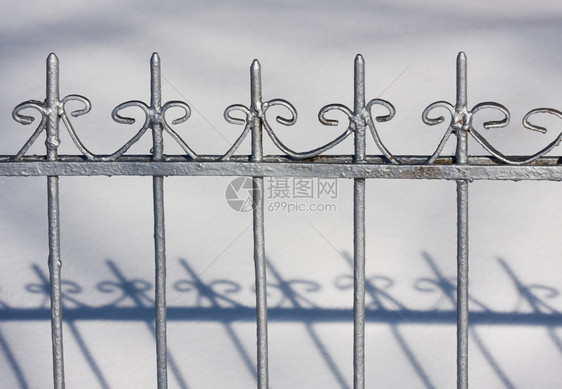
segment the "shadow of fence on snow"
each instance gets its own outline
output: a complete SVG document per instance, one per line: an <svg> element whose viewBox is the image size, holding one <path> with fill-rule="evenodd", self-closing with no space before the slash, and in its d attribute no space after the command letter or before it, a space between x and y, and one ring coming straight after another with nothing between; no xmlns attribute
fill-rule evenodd
<svg viewBox="0 0 562 389"><path fill-rule="evenodd" d="M107 260L109 277L97 284L96 292L114 296L112 302L98 306L87 305L79 300L87 292L79 284L67 280L63 281L63 314L65 325L65 336L74 339L102 389L110 387L76 323L89 320L104 321L144 322L150 336L154 336L154 311L151 283L145 280L129 278L114 261ZM380 323L389 325L392 335L425 388L436 388L425 368L401 332L401 326L407 324L456 325L456 279L444 275L433 258L424 252L423 257L432 273L431 277L418 278L413 286L417 293L433 293L439 304L445 303L450 308L412 309L391 294L394 280L381 275L367 276L366 290L367 296L366 323ZM332 308L317 306L310 297L314 293L331 293L338 290L352 293L352 266L349 274L339 276L334 282L335 290L329 290L314 281L303 279L286 279L273 261L268 260L268 287L274 297L268 310L269 321L302 323L309 337L340 389L350 389L351 385L345 380L340 367L328 350L328 341L320 336L315 326L320 323L352 322L353 312L351 308ZM179 260L183 272L177 280L170 280L170 285L181 294L191 294L195 302L192 306L168 306L168 322L213 322L221 324L247 369L248 373L255 377L254 350L247 350L233 326L234 322L255 322L255 308L238 302L235 294L242 292L242 286L229 280L204 281L184 258ZM474 311L470 312L471 338L499 379L507 389L515 386L479 335L478 326L483 325L544 327L553 343L562 355L562 341L555 330L562 325L562 312L546 301L559 295L559 291L549 286L525 283L503 258L497 261L511 281L520 304L511 312L495 311L471 295L469 304ZM4 322L46 321L50 319L48 278L45 268L32 265L37 280L25 286L27 292L44 296L37 308L18 308L0 300L0 325ZM0 348L20 388L29 387L22 369L22 361L17 360L9 339L4 336L0 327ZM169 352L169 371L180 389L188 389L187 375ZM522 305L527 305L527 310L522 310Z"/></svg>

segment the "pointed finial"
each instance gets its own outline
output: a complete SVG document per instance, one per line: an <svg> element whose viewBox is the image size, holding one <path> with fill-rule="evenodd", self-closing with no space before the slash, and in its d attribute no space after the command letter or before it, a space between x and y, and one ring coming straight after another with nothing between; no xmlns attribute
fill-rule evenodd
<svg viewBox="0 0 562 389"><path fill-rule="evenodd" d="M261 161L263 157L262 132L262 127L261 116L263 115L262 106L262 94L261 71L261 66L258 60L256 58L252 63L250 70L251 76L250 86L251 88L251 104L250 109L255 116L252 125L252 161Z"/></svg>
<svg viewBox="0 0 562 389"><path fill-rule="evenodd" d="M360 114L364 110L365 106L365 62L363 57L360 53L355 57L354 78L354 110L356 114Z"/></svg>
<svg viewBox="0 0 562 389"><path fill-rule="evenodd" d="M155 108L160 108L161 102L161 79L160 58L157 52L154 52L151 57L151 106Z"/></svg>
<svg viewBox="0 0 562 389"><path fill-rule="evenodd" d="M54 53L50 53L47 58L47 70L46 79L47 85L46 90L48 106L52 108L55 107L59 100L59 62L58 58Z"/></svg>
<svg viewBox="0 0 562 389"><path fill-rule="evenodd" d="M50 53L48 56L47 60L48 64L53 65L59 64L57 63L59 62L58 58L55 53Z"/></svg>
<svg viewBox="0 0 562 389"><path fill-rule="evenodd" d="M160 61L160 58L158 53L156 52L154 52L151 57L151 63L154 65L158 65Z"/></svg>
<svg viewBox="0 0 562 389"><path fill-rule="evenodd" d="M355 57L354 76L354 114L356 118L362 118L365 108L365 63L363 55L359 54ZM354 125L355 129L355 150L354 161L360 163L365 162L366 148L365 129L365 125L360 121Z"/></svg>
<svg viewBox="0 0 562 389"><path fill-rule="evenodd" d="M261 69L261 65L258 59L254 59L251 66L251 70L258 71Z"/></svg>
<svg viewBox="0 0 562 389"><path fill-rule="evenodd" d="M465 53L461 51L457 57L457 93L456 106L457 110L465 108L467 104L467 58Z"/></svg>
<svg viewBox="0 0 562 389"><path fill-rule="evenodd" d="M457 164L466 164L468 160L468 146L467 131L469 130L471 121L471 114L468 110L467 105L467 59L464 52L460 52L457 57L457 78L456 82L457 88L456 105L455 107L456 115L460 115L458 119L455 119L459 122L456 125L460 127L456 130L457 139L456 160Z"/></svg>
<svg viewBox="0 0 562 389"><path fill-rule="evenodd" d="M57 149L60 143L59 134L59 112L58 110L60 102L59 95L59 61L57 57L54 53L50 53L47 59L46 86L46 95L45 108L47 108L49 118L46 129L47 135L46 145L47 149L47 160L56 160L57 156Z"/></svg>
<svg viewBox="0 0 562 389"><path fill-rule="evenodd" d="M252 107L256 110L261 108L262 95L261 74L261 67L260 62L255 58L251 66L251 101Z"/></svg>

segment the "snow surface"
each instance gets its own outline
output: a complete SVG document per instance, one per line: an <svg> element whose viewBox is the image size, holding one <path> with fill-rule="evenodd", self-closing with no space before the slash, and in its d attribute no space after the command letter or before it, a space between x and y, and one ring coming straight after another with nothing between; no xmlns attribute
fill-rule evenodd
<svg viewBox="0 0 562 389"><path fill-rule="evenodd" d="M55 51L61 63L61 94L85 94L93 103L92 113L72 120L83 142L97 153L113 152L133 135L134 128L111 122L110 111L126 100L149 100L149 56L156 50L162 58L164 100L187 100L195 114L179 131L198 154L223 154L242 130L223 121L222 114L227 105L249 103L249 66L254 58L261 60L265 99L285 98L295 105L300 115L297 125L276 130L287 145L302 151L333 139L342 129L326 128L316 121L318 109L331 102L352 105L353 58L362 52L367 68L367 98L383 97L395 105L398 116L378 128L385 144L394 154L432 154L445 129L423 125L421 111L433 101L455 99L455 56L459 50L468 53L469 105L494 100L510 108L513 120L508 128L484 132L489 140L507 154L532 154L555 139L561 126L556 119L540 119L552 129L545 135L524 130L519 121L529 110L542 106L560 108L562 3L548 0L447 2L443 1L249 1L178 1L4 2L0 16L0 111L3 134L0 155L15 154L33 132L10 119L12 108L28 99L44 100L45 57ZM562 189L558 183L473 182L470 186L470 283L472 318L470 349L470 386L474 388L562 388L561 272L562 268L560 201ZM154 388L156 384L152 311L153 260L151 179L136 177L62 177L61 182L62 251L67 309L80 313L80 319L65 321L65 361L67 388ZM368 305L375 311L366 325L367 388L450 388L456 385L454 308L448 286L455 284L455 185L451 182L416 182L376 180L367 183L367 276L371 283ZM170 388L254 388L255 341L251 214L236 212L226 204L224 192L231 178L166 178L165 183L169 306L177 315L169 321ZM302 202L336 205L334 212L266 212L266 251L269 263L270 341L270 380L272 388L350 388L352 384L352 292L350 285L352 246L352 181L339 179L337 197ZM49 316L15 322L9 308L45 312L44 278L47 273L46 194L44 178L0 178L0 388L46 388L52 385ZM139 292L123 299L118 276L130 281ZM77 153L67 133L62 132L61 153ZM211 287L219 295L198 299L197 285ZM349 138L331 152L351 154L353 143ZM151 143L148 135L130 152L147 153ZM123 308L122 316L107 318L110 303ZM477 144L470 143L471 154L486 154ZM42 139L29 152L44 154ZM180 152L167 138L166 153ZM272 144L265 143L266 153L278 153ZM556 321L546 321L540 313L552 313ZM304 308L315 309L316 315L302 314ZM378 153L369 138L369 153ZM453 140L443 153L453 153ZM375 287L387 295L372 293Z"/></svg>

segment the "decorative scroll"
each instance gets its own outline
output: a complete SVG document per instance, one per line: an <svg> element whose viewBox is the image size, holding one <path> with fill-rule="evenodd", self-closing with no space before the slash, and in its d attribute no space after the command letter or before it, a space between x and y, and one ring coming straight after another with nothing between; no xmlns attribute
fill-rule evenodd
<svg viewBox="0 0 562 389"><path fill-rule="evenodd" d="M79 95L69 95L60 100L59 95L59 61L56 55L52 53L47 57L47 97L45 101L30 100L22 103L15 107L12 113L13 119L19 123L26 125L30 124L34 121L34 117L21 114L26 109L35 109L41 114L41 120L38 126L30 138L15 156L13 160L20 160L44 130L47 134L47 139L46 143L48 159L55 159L57 154L57 150L60 143L59 134L59 122L62 120L77 148L89 159L93 159L94 155L85 147L79 139L67 115L65 106L68 101L79 101L85 106L81 109L70 112L73 117L77 117L85 114L89 112L91 108L91 102L86 98Z"/></svg>
<svg viewBox="0 0 562 389"><path fill-rule="evenodd" d="M230 124L244 126L242 133L226 153L217 158L228 162L251 131L252 160L258 161L263 158L263 133L267 134L274 144L284 155L297 160L314 158L330 150L353 134L355 138L353 160L354 164L367 162L366 145L366 132L370 133L385 162L393 164L420 164L420 157L395 157L384 144L374 123L390 121L397 114L394 106L386 100L376 99L365 102L365 64L362 55L355 57L354 94L353 110L342 104L330 104L323 107L318 114L319 121L325 126L338 126L338 121L327 116L332 111L339 111L347 116L348 124L344 131L330 142L307 151L296 151L283 143L274 130L267 112L272 107L281 107L287 112L275 118L276 122L285 126L293 126L297 120L297 111L291 103L283 99L262 100L261 66L256 59L251 65L251 102L249 107L239 104L228 106L224 112L224 118ZM58 154L60 120L64 125L78 150L90 161L117 161L151 128L153 136L152 160L164 160L163 132L169 134L181 147L187 156L193 160L201 160L199 156L180 136L172 127L188 120L191 113L190 107L182 101L170 101L161 105L161 79L160 60L158 54L154 53L151 59L151 105L137 100L128 101L117 106L111 114L114 121L123 124L133 124L136 120L124 115L122 111L132 107L140 108L145 116L143 124L134 136L115 152L109 155L95 155L81 142L69 118L65 104L71 101L78 101L84 106L69 113L73 118L90 112L91 102L81 95L70 95L59 99L59 69L58 58L51 53L47 60L47 96L44 102L32 100L19 104L13 111L12 116L19 123L29 125L34 121L34 117L22 113L28 109L35 109L40 113L41 119L35 131L12 160L20 160L42 133L46 132L47 160L57 160ZM466 55L461 52L457 58L457 99L454 105L443 100L431 104L422 112L422 119L425 124L433 126L446 121L443 116L434 117L430 114L437 109L444 109L450 112L449 125L436 149L426 160L426 164L432 164L439 158L452 133L457 137L456 164L468 164L468 140L469 135L496 159L506 164L517 165L526 165L547 154L562 142L562 133L545 148L528 157L508 157L490 144L473 123L473 118L480 110L491 109L498 111L503 117L483 123L484 129L507 127L510 120L510 112L503 105L493 102L482 102L469 109L467 103ZM538 108L526 114L522 122L525 128L546 134L547 129L532 123L531 118L538 114L549 114L562 118L562 112L556 109ZM165 116L170 108L180 108L184 113L170 122ZM389 112L385 115L373 117L372 110L375 105L381 105Z"/></svg>
<svg viewBox="0 0 562 389"><path fill-rule="evenodd" d="M317 116L322 124L329 126L337 126L339 121L325 117L327 113L334 110L338 110L344 113L349 119L349 124L345 131L334 140L312 150L301 152L294 151L283 143L274 132L267 118L267 111L270 107L277 106L284 107L290 113L290 117L276 116L276 122L289 127L297 122L297 112L293 105L283 99L274 99L263 103L261 96L261 67L257 59L253 63L251 69L251 108L239 104L229 106L224 113L224 118L228 123L245 126L240 136L228 151L222 156L221 160L228 160L239 147L254 125L264 128L276 147L288 156L297 159L305 159L317 156L336 146L353 133L359 138L356 142L356 160L364 160L365 127L369 127L376 144L385 157L393 163L398 163L383 144L377 132L371 113L371 108L375 105L382 105L389 111L388 115L376 117L375 121L382 122L390 120L395 116L395 108L388 102L381 99L373 99L365 106L364 85L364 61L362 55L357 55L355 62L355 106L353 111L341 104L331 104L322 108ZM261 132L257 131L252 135L259 138L252 141L252 151L254 158L262 158L253 154L261 154ZM243 119L231 116L236 110L244 115Z"/></svg>
<svg viewBox="0 0 562 389"><path fill-rule="evenodd" d="M224 118L228 123L238 125L245 125L244 129L239 137L229 150L221 157L221 160L228 160L239 147L252 128L252 155L253 159L258 160L263 157L262 142L262 134L261 129L264 128L275 145L283 152L290 157L298 159L305 159L318 155L319 153L332 147L343 140L348 134L320 148L305 152L297 152L286 146L277 136L273 130L266 116L267 111L270 107L277 106L284 107L290 115L288 118L281 116L275 117L278 123L286 126L290 126L296 123L297 117L297 112L294 106L284 99L274 99L266 102L262 101L261 64L255 59L251 67L251 103L250 108L239 104L228 106L224 113ZM244 115L243 119L232 116L232 113L238 111Z"/></svg>
<svg viewBox="0 0 562 389"><path fill-rule="evenodd" d="M422 119L426 125L436 125L445 121L444 117L430 118L429 115L430 111L437 108L446 108L451 114L451 120L448 128L436 150L428 160L427 163L432 164L440 154L452 133L458 134L469 133L484 147L494 155L502 155L496 150L472 127L473 115L480 110L488 108L498 110L506 116L501 120L485 122L482 126L486 129L505 127L509 123L510 117L510 113L503 105L492 102L486 102L476 105L472 110L468 110L465 105L458 108L453 106L449 103L444 101L439 101L432 104L425 109L422 115Z"/></svg>
<svg viewBox="0 0 562 389"><path fill-rule="evenodd" d="M138 107L145 113L145 120L140 130L127 143L114 153L101 159L106 160L115 160L124 154L133 144L137 142L148 129L152 127L154 142L152 153L155 160L161 160L163 157L163 149L162 130L166 131L182 148L188 156L194 159L198 159L197 155L177 133L172 129L165 116L168 109L173 108L180 108L185 112L182 116L172 121L172 125L180 124L188 120L191 114L191 109L186 103L179 101L170 101L161 106L161 73L160 60L158 54L154 53L151 59L151 104L150 106L140 101L128 101L117 106L112 112L112 118L117 122L123 124L132 124L136 121L133 118L121 116L120 111L130 107Z"/></svg>
<svg viewBox="0 0 562 389"><path fill-rule="evenodd" d="M338 104L331 104L323 107L319 113L319 119L322 124L327 125L334 126L338 125L338 121L326 118L326 114L330 111L334 110L338 110L345 113L349 119L349 125L346 131L331 144L330 148L339 143L349 135L354 132L364 144L365 132L365 128L368 127L375 142L378 148L389 161L394 164L398 163L397 158L392 155L384 145L375 127L371 112L373 105L379 105L384 106L389 111L388 115L375 117L375 121L380 122L385 122L391 120L394 116L396 111L393 105L386 100L378 99L374 99L359 109L356 109L357 113L352 111L344 105ZM319 154L326 150L317 149ZM356 160L358 156L358 150L356 150ZM365 155L361 158L364 159Z"/></svg>
<svg viewBox="0 0 562 389"><path fill-rule="evenodd" d="M491 145L473 126L473 117L478 111L489 108L500 111L504 117L500 120L485 122L482 126L486 129L506 127L510 120L510 113L503 105L493 102L485 102L478 104L469 110L467 106L467 76L466 55L461 52L457 58L457 100L455 106L445 101L439 101L427 106L422 115L422 119L426 125L436 125L445 121L444 117L430 118L428 113L437 108L445 108L451 113L451 121L443 137L436 150L428 159L426 163L431 164L438 158L450 136L453 132L457 137L457 163L466 163L468 152L465 135L470 134L481 146L497 159L505 163L515 165L524 165L532 162L546 154L562 142L562 133L548 146L530 157L514 159L506 156ZM543 133L547 132L545 128L534 125L529 122L529 117L538 113L550 113L562 118L562 112L552 109L540 108L531 111L524 117L523 124L526 128Z"/></svg>

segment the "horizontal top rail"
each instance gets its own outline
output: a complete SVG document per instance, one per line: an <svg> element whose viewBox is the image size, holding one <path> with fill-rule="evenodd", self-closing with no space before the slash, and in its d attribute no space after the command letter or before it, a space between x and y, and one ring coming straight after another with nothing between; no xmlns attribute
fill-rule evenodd
<svg viewBox="0 0 562 389"><path fill-rule="evenodd" d="M462 52L457 56L456 102L437 101L427 106L421 115L422 122L430 126L444 124L445 132L435 150L426 156L396 156L386 147L377 129L378 124L390 121L396 116L396 110L390 102L378 98L366 100L365 59L357 54L354 65L354 99L352 108L339 103L326 105L318 113L319 122L325 126L337 126L340 121L330 116L337 112L345 118L340 135L326 144L304 151L295 151L281 141L273 125L292 126L297 122L297 111L291 103L283 99L263 100L261 65L256 59L250 67L250 105L234 104L225 109L224 118L228 123L243 128L238 138L224 154L213 156L200 154L191 148L173 127L187 121L192 113L189 105L180 101L163 102L161 90L161 60L157 53L152 54L150 64L151 76L150 103L132 99L115 107L110 115L118 123L132 125L136 120L128 115L133 109L140 110L145 120L128 141L112 154L100 155L89 150L79 137L69 118L87 114L92 106L88 99L80 95L59 96L59 60L53 53L47 59L47 92L45 101L29 100L18 105L12 112L12 118L21 124L30 125L35 119L26 112L36 110L41 118L33 134L14 156L0 156L0 176L85 175L187 175L310 176L361 178L449 179L560 180L559 158L544 157L562 143L562 132L544 148L527 157L504 155L483 136L480 128L489 129L506 127L512 118L507 108L498 103L485 101L470 108L467 104L467 56ZM535 116L548 114L562 119L562 112L551 108L537 108L528 112L521 121L525 129L546 134L547 129L534 123ZM81 156L59 156L60 128L66 129ZM152 133L152 150L149 156L133 156L126 152L147 133ZM349 137L353 138L354 153L348 156L335 156L325 154ZM166 133L184 150L182 156L166 156L163 137ZM42 133L46 134L46 153L44 157L28 156L28 152ZM471 157L467 149L469 138L483 147L490 157ZM495 111L496 119L475 126L473 118L482 110ZM264 154L263 139L268 137L284 156L269 156ZM441 155L452 134L456 139L456 152L453 158ZM246 156L237 155L241 145L248 137L251 145L251 154ZM367 141L374 141L379 156L367 156ZM72 101L81 108L68 112L66 105ZM276 106L277 115L273 121L269 110ZM435 115L436 111L447 112L449 117Z"/></svg>
<svg viewBox="0 0 562 389"><path fill-rule="evenodd" d="M306 161L295 161L283 156L264 157L260 162L252 162L248 156L241 156L228 161L221 161L212 156L200 157L197 161L181 156L166 156L163 161L154 161L151 156L126 156L117 161L88 161L80 156L59 156L58 161L47 161L41 157L27 157L23 160L15 161L0 156L0 176L247 176L357 178L404 179L460 180L531 180L562 181L562 165L560 157L543 157L526 166L500 164L492 157L470 157L467 164L455 164L455 158L440 158L432 164L424 164L425 157L400 157L403 163L399 165L385 163L383 157L366 157L364 163L354 163L351 156L322 156Z"/></svg>

